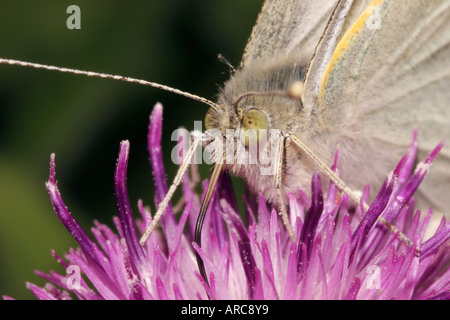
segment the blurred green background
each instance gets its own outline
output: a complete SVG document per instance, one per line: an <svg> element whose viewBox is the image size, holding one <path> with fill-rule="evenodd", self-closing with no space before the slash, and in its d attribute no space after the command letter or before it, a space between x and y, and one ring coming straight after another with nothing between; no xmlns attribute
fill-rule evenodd
<svg viewBox="0 0 450 320"><path fill-rule="evenodd" d="M146 146L146 138L150 112L157 101L164 104L164 124L163 143L169 180L174 177L176 166L170 162L170 152L174 145L170 138L171 132L180 126L193 129L193 120L203 120L207 107L197 102L155 89L127 83L13 66L0 65L0 295L5 294L18 299L34 299L33 295L25 288L25 280L44 286L45 281L34 274L34 270L47 271L51 269L64 272L50 255L50 248L63 255L75 243L53 212L44 183L48 179L49 153L56 152L57 179L64 199L71 212L88 231L94 218L111 226L111 218L117 214L113 186L114 168L121 139L129 139L131 143L128 183L130 197L133 207L139 198L153 207L153 184ZM115 1L111 0L81 1L31 1L3 1L0 5L0 57L135 77L162 83L214 100L218 88L229 76L228 67L217 60L217 54L222 52L233 65L238 65L246 42L263 0L201 0ZM77 4L81 10L81 30L67 30L67 6ZM202 178L207 178L209 167L202 168Z"/></svg>

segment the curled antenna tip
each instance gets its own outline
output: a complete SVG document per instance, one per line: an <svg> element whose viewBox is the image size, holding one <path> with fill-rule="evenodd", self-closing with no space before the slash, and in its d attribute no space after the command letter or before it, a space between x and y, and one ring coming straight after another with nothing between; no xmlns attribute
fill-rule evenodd
<svg viewBox="0 0 450 320"><path fill-rule="evenodd" d="M288 95L292 98L297 99L301 99L302 96L304 92L304 85L302 81L296 81L292 83L288 89Z"/></svg>

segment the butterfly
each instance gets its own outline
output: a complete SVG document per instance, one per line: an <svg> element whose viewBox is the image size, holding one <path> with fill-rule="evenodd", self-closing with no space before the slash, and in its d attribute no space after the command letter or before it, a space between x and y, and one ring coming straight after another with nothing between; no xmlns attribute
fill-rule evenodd
<svg viewBox="0 0 450 320"><path fill-rule="evenodd" d="M209 185L202 203L196 229L195 241L201 245L201 228L208 204L220 175L225 171L243 178L251 190L262 195L279 208L285 226L293 237L286 206L287 195L300 189L308 192L312 174L318 168L353 200L358 201L356 190L362 190L367 183L375 190L379 189L386 174L393 169L410 142L413 130L417 128L419 139L418 159L424 158L439 141L450 139L450 1L396 0L265 0L244 51L241 63L221 89L216 102L153 83L146 84L187 96L211 106L205 117L206 132L195 139L167 195L161 203L151 225L141 240L142 245L163 213L189 164L195 148L202 143L210 152L215 161ZM417 193L417 207L433 206L436 211L447 212L450 204L450 150L444 147ZM235 161L241 154L248 158L254 145L261 154L270 154L272 172L263 175L261 163L239 163ZM338 176L330 168L337 147L340 155ZM201 258L197 256L200 272L207 282L206 274ZM261 133L252 137L244 135L254 129ZM212 141L226 140L218 149ZM234 142L232 148L222 148L228 141ZM208 135L213 137L207 142L203 141ZM267 143L259 145L266 138Z"/></svg>
<svg viewBox="0 0 450 320"><path fill-rule="evenodd" d="M366 183L378 190L386 173L392 170L409 144L414 127L418 130L420 140L418 157L425 157L439 141L450 137L450 1L407 1L386 0L364 1L290 1L266 0L245 49L240 66L221 90L217 104L212 105L205 118L206 132L213 131L227 140L240 140L247 148L259 142L259 136L242 141L241 136L247 129L272 130L272 139L276 142L265 146L274 153L275 170L274 174L261 174L261 162L237 164L238 148L208 148L216 163L201 208L196 230L196 242L201 244L201 228L208 204L220 174L224 170L244 178L253 191L264 195L266 200L279 205L284 224L293 237L285 204L288 193L308 189L308 184L315 169L320 168L345 192L357 201L354 190L362 190ZM450 205L450 151L444 148L429 176L419 190L416 198L418 207L432 206L443 213ZM337 145L340 153L340 178L329 170ZM206 282L206 274L201 258L197 256L200 270ZM235 161L225 162L229 152ZM296 94L289 93L294 85L298 86Z"/></svg>
<svg viewBox="0 0 450 320"><path fill-rule="evenodd" d="M265 114L269 127L275 127L290 136L286 144L285 166L281 184L284 195L300 188L304 189L317 163L299 150L294 150L300 140L325 164L331 165L336 145L341 153L340 176L351 189L361 190L366 183L377 189L386 173L392 169L409 143L413 128L417 127L419 135L419 158L423 158L439 141L450 138L450 1L409 1L381 0L377 1L265 1L244 53L240 68L225 85L219 97L218 104L231 115L230 107L240 96L248 92L286 91L293 82L302 81L304 86L300 103L287 103L272 96L252 97L238 103L243 116L235 118L239 124L245 116L246 110L260 110ZM431 205L438 210L446 211L450 204L450 150L444 149L430 175L419 190L418 205ZM270 178L250 173L244 173L250 186L270 199L277 198ZM216 121L209 126L223 129L230 121L212 109L209 116ZM239 168L229 167L231 171L239 175Z"/></svg>

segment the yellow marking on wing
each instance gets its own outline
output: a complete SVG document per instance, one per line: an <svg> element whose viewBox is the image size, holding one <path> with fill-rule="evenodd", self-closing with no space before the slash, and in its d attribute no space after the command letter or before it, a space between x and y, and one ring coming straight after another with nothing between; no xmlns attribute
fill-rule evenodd
<svg viewBox="0 0 450 320"><path fill-rule="evenodd" d="M367 20L374 12L375 7L379 7L383 4L385 0L374 0L369 4L365 10L352 26L345 34L337 45L332 56L328 65L325 71L321 82L319 94L319 100L322 101L325 86L329 78L330 73L336 65L339 60L346 52L351 45L362 30Z"/></svg>

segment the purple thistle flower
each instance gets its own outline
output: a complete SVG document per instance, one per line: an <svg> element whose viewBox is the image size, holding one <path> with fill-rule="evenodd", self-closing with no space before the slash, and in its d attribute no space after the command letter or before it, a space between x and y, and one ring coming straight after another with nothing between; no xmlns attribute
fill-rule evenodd
<svg viewBox="0 0 450 320"><path fill-rule="evenodd" d="M126 141L121 142L114 180L119 216L113 219L117 232L96 221L91 229L96 241L89 236L72 216L62 199L55 176L55 156L51 155L49 180L46 184L56 215L79 244L79 249L72 249L62 258L54 252L51 253L67 272L67 276L51 270L48 274L37 271L49 283L42 288L30 283L26 285L40 299L184 299L292 299L450 299L450 226L443 218L433 237L423 242L424 234L431 216L431 209L421 218L420 211L415 212L413 195L443 144L441 144L411 173L417 147L417 137L415 133L410 147L393 172L389 174L377 196L365 215L362 205L354 210L350 209L347 195L340 196L335 185L331 184L324 198L320 177L317 173L313 175L311 200L301 192L288 196L291 219L298 242L293 243L274 210L259 196L256 204L246 198L246 225L240 217L228 174L222 174L210 204L203 231L202 248L193 242L195 222L199 211L199 196L194 191L191 177L186 173L181 187L185 203L183 212L177 221L171 205L167 208L162 220L161 229L153 232L143 248L138 239L152 220L149 209L139 199L138 206L141 218L134 220L127 190L126 177L130 144ZM149 130L148 145L156 190L154 197L157 205L168 191L161 151L162 106L157 104L152 113ZM376 220L380 217L393 224L413 242L413 246L406 244ZM209 283L209 287L199 274L195 256L195 249L205 262ZM337 172L338 152L332 169ZM369 193L367 188L361 200L366 201Z"/></svg>

